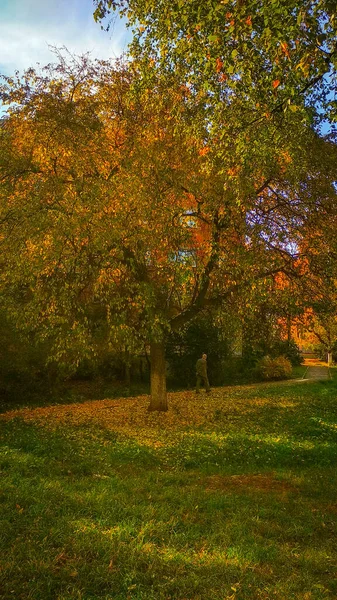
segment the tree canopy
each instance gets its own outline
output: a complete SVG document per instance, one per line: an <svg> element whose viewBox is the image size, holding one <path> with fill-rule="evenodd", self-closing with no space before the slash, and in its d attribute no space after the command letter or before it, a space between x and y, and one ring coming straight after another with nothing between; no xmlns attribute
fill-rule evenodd
<svg viewBox="0 0 337 600"><path fill-rule="evenodd" d="M2 99L10 105L1 127L1 196L2 252L1 284L4 302L19 324L37 329L54 340L54 353L62 361L95 351L95 340L103 336L111 344L118 335L130 343L150 341L152 357L152 409L166 409L164 346L167 331L180 329L206 307L218 306L236 293L280 272L296 274L300 259L299 243L307 226L320 227L320 220L334 209L335 146L323 140L295 113L291 114L287 129L276 140L268 161L261 132L262 159L248 165L223 164L216 148L205 145L205 135L191 135L193 120L200 116L200 106L193 111L179 82L167 88L159 77L152 89L136 85L140 74L133 64L92 62L86 57L67 60L60 54L58 63L37 74L32 68L21 78L6 78L1 89Z"/></svg>
<svg viewBox="0 0 337 600"><path fill-rule="evenodd" d="M131 50L135 58L142 63L143 74L148 73L153 65L167 73L179 72L182 79L197 92L206 94L218 121L222 126L226 119L225 108L234 103L240 106L240 127L246 128L273 113L280 113L286 109L292 111L314 106L318 100L325 117L336 118L336 100L329 94L336 84L337 51L336 40L337 18L335 1L327 0L304 1L292 0L250 0L243 2L235 0L174 1L160 0L94 0L96 20L108 23L112 11L116 11L126 18L133 31Z"/></svg>

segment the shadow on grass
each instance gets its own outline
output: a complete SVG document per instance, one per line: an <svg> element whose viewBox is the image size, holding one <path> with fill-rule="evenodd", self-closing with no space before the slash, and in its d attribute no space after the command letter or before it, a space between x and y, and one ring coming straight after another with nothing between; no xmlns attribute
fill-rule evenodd
<svg viewBox="0 0 337 600"><path fill-rule="evenodd" d="M25 389L21 387L13 388L9 390L0 392L0 414L9 410L13 410L28 407L34 408L43 406L47 407L57 405L78 403L107 398L132 398L144 394L149 394L150 389L149 384L143 383L135 384L128 386L122 383L110 383L102 381L71 381L63 384L56 383L54 387L43 385L34 390Z"/></svg>
<svg viewBox="0 0 337 600"><path fill-rule="evenodd" d="M0 598L22 600L116 599L121 600L219 600L294 599L326 600L337 596L335 572L336 500L337 488L335 470L337 456L334 387L316 384L301 390L282 390L279 404L275 404L276 388L257 392L271 402L257 406L248 404L256 395L256 390L244 392L247 412L240 412L240 406L213 414L207 427L187 428L171 434L169 442L156 448L139 443L140 432L136 428L128 434L86 425L77 428L65 426L54 432L15 419L1 424L3 445L0 467L2 479L0 526L2 575Z"/></svg>

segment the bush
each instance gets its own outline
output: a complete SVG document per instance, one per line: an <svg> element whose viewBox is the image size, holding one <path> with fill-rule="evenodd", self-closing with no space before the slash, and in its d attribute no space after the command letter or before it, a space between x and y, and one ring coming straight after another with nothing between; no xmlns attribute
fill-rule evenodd
<svg viewBox="0 0 337 600"><path fill-rule="evenodd" d="M279 340L273 344L270 354L274 357L279 357L281 356L287 358L291 362L292 366L299 366L303 361L300 350L294 340Z"/></svg>
<svg viewBox="0 0 337 600"><path fill-rule="evenodd" d="M256 371L259 376L264 380L278 380L285 379L290 377L292 373L292 366L289 360L285 356L280 356L276 358L272 358L268 356L264 356L257 364L256 367Z"/></svg>

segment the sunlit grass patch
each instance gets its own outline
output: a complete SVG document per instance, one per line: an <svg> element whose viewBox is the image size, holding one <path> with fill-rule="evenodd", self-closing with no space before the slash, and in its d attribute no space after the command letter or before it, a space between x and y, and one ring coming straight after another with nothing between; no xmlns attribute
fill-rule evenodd
<svg viewBox="0 0 337 600"><path fill-rule="evenodd" d="M184 391L169 395L169 413L157 415L147 413L148 397L97 401L8 412L0 420L3 443L0 464L2 478L0 524L1 557L0 598L47 600L75 599L216 600L271 600L323 600L337 598L336 569L336 428L336 388L332 381L325 383L249 386L218 389L209 396Z"/></svg>

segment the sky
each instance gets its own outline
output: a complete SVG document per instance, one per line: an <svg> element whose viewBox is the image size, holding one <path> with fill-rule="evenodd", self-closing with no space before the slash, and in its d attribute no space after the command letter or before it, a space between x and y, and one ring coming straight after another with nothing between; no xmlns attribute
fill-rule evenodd
<svg viewBox="0 0 337 600"><path fill-rule="evenodd" d="M21 73L25 68L36 67L38 63L43 66L56 60L49 46L66 47L72 53L79 54L90 51L92 58L114 58L126 51L131 35L118 17L115 23L108 32L101 30L100 24L94 22L93 15L94 8L92 0L0 0L0 74L11 75L18 69Z"/></svg>

